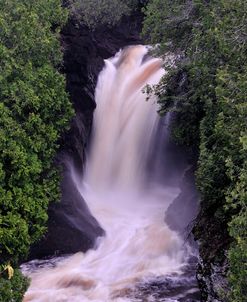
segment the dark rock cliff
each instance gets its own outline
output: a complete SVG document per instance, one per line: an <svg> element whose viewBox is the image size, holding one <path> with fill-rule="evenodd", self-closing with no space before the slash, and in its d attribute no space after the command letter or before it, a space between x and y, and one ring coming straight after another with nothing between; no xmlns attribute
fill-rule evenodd
<svg viewBox="0 0 247 302"><path fill-rule="evenodd" d="M195 237L199 244L199 251L200 257L197 272L197 277L202 296L202 301L211 302L227 302L226 295L229 290L227 279L228 266L227 257L227 250L229 247L231 241L226 223L220 219L217 219L214 215L217 208L213 209L207 209L201 203L201 208L196 220L193 230Z"/></svg>
<svg viewBox="0 0 247 302"><path fill-rule="evenodd" d="M68 254L86 250L94 246L95 240L98 236L102 236L104 232L97 222L92 216L72 177L72 169L79 177L82 177L83 165L85 158L85 149L87 145L92 123L93 113L96 105L94 99L94 92L98 75L104 65L104 59L111 57L121 48L127 45L131 45L141 43L140 36L142 17L141 13L137 11L132 16L124 17L119 25L111 29L107 28L100 28L94 32L90 32L87 27L78 24L71 18L64 28L61 35L61 42L64 53L64 60L63 71L66 75L67 89L75 111L75 116L72 121L70 131L61 139L61 146L56 159L57 164L62 167L62 174L61 189L62 195L61 202L50 205L48 212L49 217L48 226L48 231L39 243L31 248L29 259L48 257L55 255Z"/></svg>

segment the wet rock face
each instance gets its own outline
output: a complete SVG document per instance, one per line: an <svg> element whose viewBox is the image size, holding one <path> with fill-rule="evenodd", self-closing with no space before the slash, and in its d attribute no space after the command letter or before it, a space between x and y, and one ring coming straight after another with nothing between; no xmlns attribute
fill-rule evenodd
<svg viewBox="0 0 247 302"><path fill-rule="evenodd" d="M191 236L191 228L193 227L193 223L198 213L199 209L199 194L197 191L195 184L195 168L193 165L189 165L187 169L185 170L183 178L181 180L179 185L181 192L168 208L166 212L165 220L171 229L176 231L180 233L186 240L190 240Z"/></svg>
<svg viewBox="0 0 247 302"><path fill-rule="evenodd" d="M75 253L79 251L86 251L90 248L94 248L95 239L99 236L103 236L104 232L96 220L91 214L83 198L79 192L76 185L71 176L71 172L69 167L65 167L63 173L63 178L61 184L61 189L62 197L60 202L50 205L48 213L49 218L48 225L48 231L40 242L36 245L32 247L30 254L30 259L37 258L43 258L49 256Z"/></svg>
<svg viewBox="0 0 247 302"><path fill-rule="evenodd" d="M64 58L63 71L66 75L67 89L75 111L75 116L72 120L70 130L62 138L60 142L60 149L56 158L56 163L61 166L63 171L62 176L61 189L62 195L61 202L50 205L48 213L49 217L48 226L48 231L38 244L32 247L30 252L29 259L42 258L57 255L68 254L86 250L93 247L97 237L102 236L104 232L97 222L92 216L86 204L86 202L80 194L71 176L71 165L79 177L82 177L83 165L85 158L85 150L91 129L93 116L93 112L96 106L94 99L94 92L98 75L104 65L104 60L112 56L121 48L127 45L139 44L141 41L139 35L141 30L142 16L140 12L136 12L131 16L123 18L122 22L117 27L110 29L104 27L100 28L94 32L90 32L87 27L77 24L72 18L64 28L61 35L61 42L64 53Z"/></svg>
<svg viewBox="0 0 247 302"><path fill-rule="evenodd" d="M222 221L216 217L214 215L213 209L206 209L201 203L201 209L196 219L196 222L192 230L194 235L199 244L199 249L200 259L197 272L197 277L202 294L202 301L211 302L227 302L226 294L229 290L227 279L228 264L227 261L226 252L228 249L231 242L227 229Z"/></svg>
<svg viewBox="0 0 247 302"><path fill-rule="evenodd" d="M197 272L197 278L200 288L202 297L202 301L213 302L227 302L227 292L229 291L229 287L227 281L227 273L228 265L225 257L223 262L216 263L210 262L206 262L200 257Z"/></svg>

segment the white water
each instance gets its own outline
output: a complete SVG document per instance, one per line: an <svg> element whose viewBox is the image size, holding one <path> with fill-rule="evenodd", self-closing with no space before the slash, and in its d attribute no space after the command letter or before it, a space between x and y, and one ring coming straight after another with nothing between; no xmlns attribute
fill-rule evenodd
<svg viewBox="0 0 247 302"><path fill-rule="evenodd" d="M178 234L170 229L164 222L165 210L179 193L179 188L161 186L157 184L148 184L148 179L147 163L149 159L152 138L156 132L158 124L158 118L156 105L154 97L147 102L146 97L142 92L142 88L147 84L157 84L164 73L161 59L149 59L143 62L144 56L147 52L147 48L142 46L128 47L119 53L113 59L106 60L104 69L99 76L96 92L97 108L95 114L92 141L83 182L75 180L91 211L106 232L106 236L99 239L96 250L91 250L84 254L80 253L60 261L55 268L43 268L34 272L26 271L32 280L31 284L25 296L24 301L46 302L77 301L96 301L100 302L115 301L159 301L157 300L135 300L129 293L139 284L146 284L157 277L170 277L177 278L181 275L187 263L187 249ZM160 301L178 301L168 298Z"/></svg>

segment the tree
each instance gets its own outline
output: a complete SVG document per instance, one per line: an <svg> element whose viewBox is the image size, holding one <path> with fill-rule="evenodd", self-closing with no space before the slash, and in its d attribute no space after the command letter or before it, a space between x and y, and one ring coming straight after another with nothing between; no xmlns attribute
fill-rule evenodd
<svg viewBox="0 0 247 302"><path fill-rule="evenodd" d="M38 1L24 0L0 0L0 93L0 265L1 269L0 280L1 285L0 290L1 301L20 301L27 284L15 268L20 260L24 260L28 253L30 245L37 241L46 230L47 208L50 202L58 201L60 195L58 170L54 168L53 161L58 145L58 138L67 127L73 111L66 92L64 76L57 72L62 58L58 37L60 28L67 19L67 13L61 6L60 0L42 0ZM14 277L7 280L4 270L7 264L14 267ZM14 288L19 288L20 292L15 294Z"/></svg>
<svg viewBox="0 0 247 302"><path fill-rule="evenodd" d="M246 226L247 206L246 171L247 160L246 149L247 125L246 121L247 117L247 66L246 62L247 44L247 27L246 23L247 9L247 1L239 0L235 1L225 0L216 1L190 0L182 1L178 0L172 1L150 0L145 10L144 35L153 43L160 43L160 52L170 51L180 55L177 63L159 85L152 90L158 94L161 114L175 108L178 113L176 123L173 131L178 142L196 146L199 153L197 176L197 185L201 194L201 213L199 217L207 215L212 225L207 231L203 221L198 220L194 228L194 232L201 243L200 249L205 261L217 261L224 256L223 249L229 248L228 253L229 267L230 301L243 302L247 294L245 285L247 276L246 264L247 258L246 246L247 242L247 230ZM231 236L231 246L226 246L226 237ZM211 252L214 241L218 246L217 251Z"/></svg>
<svg viewBox="0 0 247 302"><path fill-rule="evenodd" d="M73 0L75 1L70 1L70 5L72 13L77 19L88 26L89 28L93 30L102 25L109 27L116 25L124 15L129 15L133 9L134 9L138 2L137 0L129 0L125 1L121 0Z"/></svg>

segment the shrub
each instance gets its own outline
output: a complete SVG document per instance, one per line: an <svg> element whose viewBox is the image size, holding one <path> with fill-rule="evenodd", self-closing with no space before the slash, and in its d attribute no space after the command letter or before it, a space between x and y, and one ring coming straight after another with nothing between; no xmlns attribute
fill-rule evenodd
<svg viewBox="0 0 247 302"><path fill-rule="evenodd" d="M116 25L124 15L129 15L133 9L134 9L138 2L137 0L129 0L125 1L121 0L73 0L75 1L70 1L70 5L72 14L76 17L76 19L85 24L91 29L93 30L102 25L109 27Z"/></svg>

